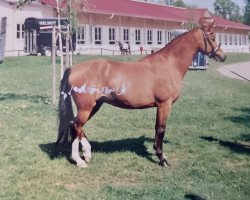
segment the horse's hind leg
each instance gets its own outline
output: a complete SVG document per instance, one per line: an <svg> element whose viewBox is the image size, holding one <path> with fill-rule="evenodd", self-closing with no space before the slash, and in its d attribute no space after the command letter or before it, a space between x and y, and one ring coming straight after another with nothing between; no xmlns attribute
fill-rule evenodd
<svg viewBox="0 0 250 200"><path fill-rule="evenodd" d="M84 154L83 153L84 158L87 163L90 162L91 156L91 146L88 141L85 134L83 133L85 132L82 132L84 137L81 137L83 138L79 141L81 142ZM96 105L95 106L90 113L88 119L86 120L88 120L95 115L95 113L99 110L103 103L104 102L96 102Z"/></svg>
<svg viewBox="0 0 250 200"><path fill-rule="evenodd" d="M103 104L103 102L101 101L97 101L96 104L92 110L90 114L89 119L93 117L99 110Z"/></svg>
<svg viewBox="0 0 250 200"><path fill-rule="evenodd" d="M74 126L74 136L72 146L72 159L76 161L77 162L77 166L82 167L87 167L87 163L90 162L91 156L91 146L87 139L85 134L82 129L85 123L99 110L103 103L104 102L96 102L94 108L90 106L89 108L83 108L78 110L78 113L75 119ZM85 160L82 160L79 154L79 142L81 142L82 147L84 154L83 153L84 159Z"/></svg>
<svg viewBox="0 0 250 200"><path fill-rule="evenodd" d="M169 165L167 161L163 152L163 141L165 133L166 127L166 122L171 110L171 104L170 102L166 102L164 103L159 103L157 107L156 123L155 130L155 134L154 149L156 150L156 154L160 161L160 165L162 166L166 166Z"/></svg>
<svg viewBox="0 0 250 200"><path fill-rule="evenodd" d="M88 120L92 109L79 109L73 126L74 128L74 133L72 145L72 151L71 155L73 160L76 161L78 167L87 167L87 165L86 161L89 162L91 158L91 147L82 129L84 125L87 121ZM84 153L85 160L82 160L79 154L79 142L81 142Z"/></svg>

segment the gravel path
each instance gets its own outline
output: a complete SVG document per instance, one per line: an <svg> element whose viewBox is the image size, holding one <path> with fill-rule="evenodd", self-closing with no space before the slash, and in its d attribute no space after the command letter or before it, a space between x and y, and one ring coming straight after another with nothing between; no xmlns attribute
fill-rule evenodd
<svg viewBox="0 0 250 200"><path fill-rule="evenodd" d="M230 77L230 78L234 78L239 79L245 81L250 81L250 62L241 62L243 63L238 63L234 64L226 65L222 67L218 68L218 71L224 75Z"/></svg>

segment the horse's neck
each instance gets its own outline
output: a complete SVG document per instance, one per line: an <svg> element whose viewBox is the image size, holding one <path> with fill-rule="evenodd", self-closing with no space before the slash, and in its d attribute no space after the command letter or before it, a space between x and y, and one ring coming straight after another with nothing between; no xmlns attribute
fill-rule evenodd
<svg viewBox="0 0 250 200"><path fill-rule="evenodd" d="M189 68L189 66L192 62L194 55L197 53L199 44L199 37L196 36L200 33L198 33L198 29L197 29L190 32L186 33L178 38L177 38L168 45L161 50L158 55L160 55L165 59L167 64L172 66L164 66L167 67L173 67L177 69L183 78ZM168 63L171 62L170 64Z"/></svg>

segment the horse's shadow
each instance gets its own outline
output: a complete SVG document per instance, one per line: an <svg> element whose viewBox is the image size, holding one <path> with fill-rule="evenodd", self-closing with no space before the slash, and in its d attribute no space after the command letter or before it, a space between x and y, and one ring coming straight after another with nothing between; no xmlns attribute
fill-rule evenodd
<svg viewBox="0 0 250 200"><path fill-rule="evenodd" d="M139 156L145 158L151 162L156 163L156 162L152 157L152 153L150 153L144 144L146 142L153 142L153 139L145 137L146 136L142 136L138 138L130 138L118 140L112 140L100 142L98 141L90 141L93 153L97 152L102 153L109 154L117 152L129 152L134 153ZM71 149L71 145L68 145L66 148L62 149L58 148L56 144L54 143L49 143L47 144L41 144L39 145L40 149L48 155L51 160L56 159L62 157L66 157L70 163L72 161L70 158Z"/></svg>
<svg viewBox="0 0 250 200"><path fill-rule="evenodd" d="M186 198L184 199L197 200L207 200L205 198L200 196L196 194L190 193L186 194L184 197Z"/></svg>
<svg viewBox="0 0 250 200"><path fill-rule="evenodd" d="M225 117L226 120L229 120L237 124L241 124L247 126L245 127L250 127L250 107L243 107L239 108L234 108L235 111L240 112L241 112L241 115L233 116Z"/></svg>
<svg viewBox="0 0 250 200"><path fill-rule="evenodd" d="M25 100L30 101L36 103L37 103L41 102L45 104L49 104L50 100L48 97L40 95L35 95L23 94L7 93L5 94L0 94L0 101L11 100Z"/></svg>
<svg viewBox="0 0 250 200"><path fill-rule="evenodd" d="M238 153L245 154L249 155L250 153L250 145L241 143L235 142L226 141L215 138L211 136L201 136L200 139L202 139L206 141L212 142L216 142L218 143L222 146L227 148L234 152Z"/></svg>

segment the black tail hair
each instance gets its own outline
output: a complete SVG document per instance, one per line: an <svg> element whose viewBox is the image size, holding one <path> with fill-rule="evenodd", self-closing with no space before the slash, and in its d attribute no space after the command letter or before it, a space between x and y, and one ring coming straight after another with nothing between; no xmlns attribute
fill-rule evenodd
<svg viewBox="0 0 250 200"><path fill-rule="evenodd" d="M71 86L68 81L69 76L71 72L71 68L68 68L64 73L63 79L61 81L60 89L60 93L58 107L58 115L59 121L58 132L58 136L56 144L60 147L66 147L70 142L71 144L72 133L71 129L72 123L74 119L74 115L73 111L71 98L70 94L71 90Z"/></svg>

